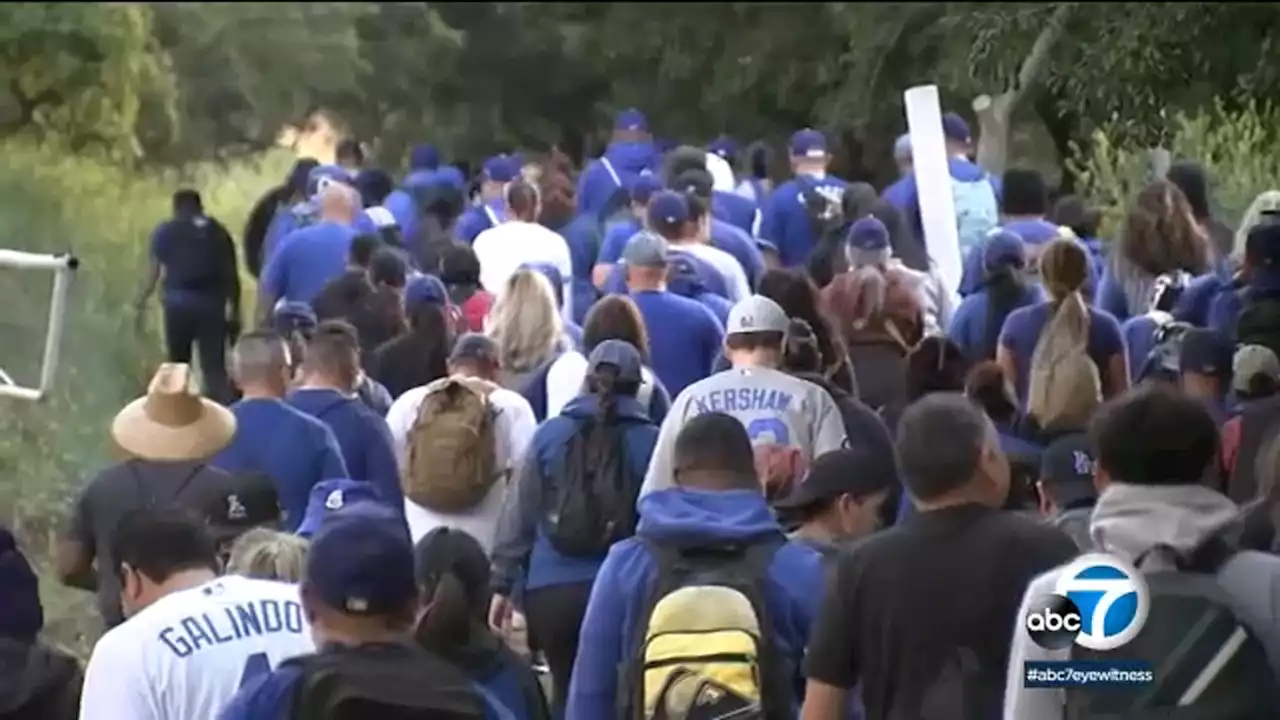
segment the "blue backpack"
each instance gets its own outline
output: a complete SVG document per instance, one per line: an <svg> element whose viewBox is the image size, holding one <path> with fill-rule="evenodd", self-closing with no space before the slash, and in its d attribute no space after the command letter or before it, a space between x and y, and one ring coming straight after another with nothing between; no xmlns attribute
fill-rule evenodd
<svg viewBox="0 0 1280 720"><path fill-rule="evenodd" d="M957 234L961 258L966 258L974 248L982 245L988 236L999 224L999 210L995 193L987 176L983 174L978 180L964 181L952 178L953 203L957 222Z"/></svg>

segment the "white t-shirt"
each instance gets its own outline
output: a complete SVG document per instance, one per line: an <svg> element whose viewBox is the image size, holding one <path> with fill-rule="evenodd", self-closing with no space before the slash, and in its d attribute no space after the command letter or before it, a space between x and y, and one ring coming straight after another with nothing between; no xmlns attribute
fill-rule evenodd
<svg viewBox="0 0 1280 720"><path fill-rule="evenodd" d="M563 317L572 320L572 289L573 267L568 243L561 235L539 224L519 221L509 221L482 231L471 245L481 266L480 280L482 287L495 295L501 294L507 280L524 264L546 264L557 268L561 275L563 286L561 290Z"/></svg>
<svg viewBox="0 0 1280 720"><path fill-rule="evenodd" d="M727 288L731 295L729 300L735 303L751 295L751 289L744 269L734 256L714 246L701 243L692 242L673 245L675 249L688 252L714 267L725 279Z"/></svg>
<svg viewBox="0 0 1280 720"><path fill-rule="evenodd" d="M571 351L562 354L548 369L546 380L546 419L558 416L565 405L574 398L581 394L588 367L587 358L577 351ZM643 408L648 410L655 383L653 373L645 366L642 370L642 384L636 398Z"/></svg>
<svg viewBox="0 0 1280 720"><path fill-rule="evenodd" d="M198 587L168 595L105 634L95 646L86 669L80 708L80 720L213 720L245 681L272 670L287 659L314 652L313 641L299 599L297 585L227 575Z"/></svg>
<svg viewBox="0 0 1280 720"><path fill-rule="evenodd" d="M533 410L523 396L509 389L499 388L488 396L496 411L495 436L496 466L507 472L505 481L497 482L486 498L468 512L452 514L437 513L405 499L405 514L415 543L436 527L445 526L462 530L474 536L488 554L491 550L506 490L517 470L537 426ZM419 408L426 394L426 386L421 386L407 391L394 401L386 417L396 455L402 469L407 463L407 438L417 418Z"/></svg>

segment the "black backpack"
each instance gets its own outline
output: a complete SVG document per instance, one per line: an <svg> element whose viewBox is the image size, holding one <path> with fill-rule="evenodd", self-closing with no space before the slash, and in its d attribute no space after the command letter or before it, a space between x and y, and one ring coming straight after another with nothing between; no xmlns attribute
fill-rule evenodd
<svg viewBox="0 0 1280 720"><path fill-rule="evenodd" d="M603 557L611 545L634 534L637 518L635 507L643 479L629 468L623 426L617 423L600 423L593 419L582 424L570 439L565 450L564 473L558 484L555 500L547 519L548 539L557 551L572 557Z"/></svg>
<svg viewBox="0 0 1280 720"><path fill-rule="evenodd" d="M438 273L441 257L446 250L454 245L453 233L455 221L464 209L464 199L458 189L443 183L430 183L404 187L403 191L412 199L417 212L418 224L414 237L402 237L403 244L414 256L423 272Z"/></svg>
<svg viewBox="0 0 1280 720"><path fill-rule="evenodd" d="M414 647L389 645L352 648L336 648L286 661L285 665L301 670L301 677L292 698L290 717L294 720L363 720L368 717L383 720L485 720L485 703L467 676L451 665L424 650Z"/></svg>
<svg viewBox="0 0 1280 720"><path fill-rule="evenodd" d="M1266 347L1280 355L1280 295L1256 291L1246 287L1238 292L1241 301L1235 331L1237 345L1257 344Z"/></svg>
<svg viewBox="0 0 1280 720"><path fill-rule="evenodd" d="M222 283L228 271L227 252L230 240L225 231L217 222L202 216L173 220L168 231L175 233L178 241L171 257L167 258L164 264L165 274L174 287L191 292L209 293L222 289Z"/></svg>
<svg viewBox="0 0 1280 720"><path fill-rule="evenodd" d="M1176 381L1179 371L1181 345L1186 332L1194 327L1189 323L1174 320L1167 312L1157 310L1147 314L1157 323L1153 335L1153 342L1150 350L1144 359L1137 373L1138 380L1151 380Z"/></svg>
<svg viewBox="0 0 1280 720"><path fill-rule="evenodd" d="M1076 688L1066 690L1066 720L1208 720L1247 720L1274 717L1280 704L1280 691L1265 649L1252 629L1232 609L1232 602L1215 575L1237 552L1233 546L1218 537L1186 556L1175 556L1167 548L1154 550L1174 557L1176 570L1144 574L1150 597L1149 614L1136 639L1112 651L1092 651L1073 645L1070 659L1088 661L1143 661L1154 669L1154 682L1149 685L1112 690Z"/></svg>
<svg viewBox="0 0 1280 720"><path fill-rule="evenodd" d="M787 542L781 533L767 533L754 538L713 544L676 538L639 538L655 561L654 580L637 619L631 657L619 695L623 702L621 720L718 720L725 717L740 720L791 720L794 716L793 666L777 650L765 596L765 583L776 552Z"/></svg>
<svg viewBox="0 0 1280 720"><path fill-rule="evenodd" d="M832 237L834 233L838 233L845 223L842 195L828 194L812 180L803 176L798 176L797 181L800 186L805 211L811 222L816 246L824 239Z"/></svg>

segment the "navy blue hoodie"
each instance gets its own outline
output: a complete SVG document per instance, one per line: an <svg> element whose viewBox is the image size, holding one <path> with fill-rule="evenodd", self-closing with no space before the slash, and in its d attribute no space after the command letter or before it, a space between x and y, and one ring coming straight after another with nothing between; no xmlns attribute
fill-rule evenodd
<svg viewBox="0 0 1280 720"><path fill-rule="evenodd" d="M579 326L583 325L588 312L600 295L591 280L592 272L601 244L599 224L589 216L579 215L562 227L555 229L566 241L570 251L573 276L571 285L573 296L573 320Z"/></svg>
<svg viewBox="0 0 1280 720"><path fill-rule="evenodd" d="M584 394L569 402L557 417L549 419L537 428L526 454L515 490L517 497L504 508L493 550L495 592L509 596L524 574L523 588L527 591L550 586L592 582L604 558L569 557L558 552L548 539L545 526L545 518L556 491L558 478L565 473L566 445L587 421L596 417L598 410L598 398ZM623 424L629 469L637 480L636 488L642 483L657 439L658 429L635 399L619 397L617 404L617 418Z"/></svg>
<svg viewBox="0 0 1280 720"><path fill-rule="evenodd" d="M654 559L639 539L633 538L614 544L598 573L583 622L567 705L567 718L609 718L616 713L619 670L635 653L634 641L640 613L656 571ZM674 488L646 494L638 503L640 518L638 537L706 537L709 542L744 539L782 531L761 493L752 490L713 492ZM764 592L775 647L796 669L797 700L802 696L803 681L798 672L825 582L821 557L814 549L788 541L775 554Z"/></svg>
<svg viewBox="0 0 1280 720"><path fill-rule="evenodd" d="M360 400L331 389L298 389L290 393L286 399L290 405L318 419L327 425L338 442L350 479L372 483L380 498L398 510L403 511L403 496L400 484L398 466L390 433L385 421Z"/></svg>
<svg viewBox="0 0 1280 720"><path fill-rule="evenodd" d="M614 141L609 144L603 156L609 162L617 176L616 181L600 158L590 162L580 175L576 193L576 205L579 214L599 217L609 200L619 188L629 187L629 180L647 170L652 170L658 162L658 155L652 141Z"/></svg>

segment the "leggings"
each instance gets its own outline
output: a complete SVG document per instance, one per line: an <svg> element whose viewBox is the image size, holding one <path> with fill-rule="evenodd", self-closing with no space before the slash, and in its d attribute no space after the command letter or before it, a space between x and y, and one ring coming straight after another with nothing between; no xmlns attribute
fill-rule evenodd
<svg viewBox="0 0 1280 720"><path fill-rule="evenodd" d="M554 683L552 702L554 716L562 717L565 709L571 675L578 648L580 629L592 588L592 582L542 587L528 591L523 602L531 650L544 654Z"/></svg>

